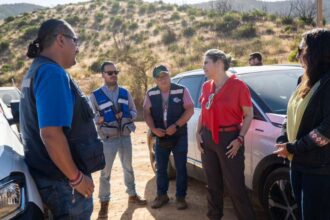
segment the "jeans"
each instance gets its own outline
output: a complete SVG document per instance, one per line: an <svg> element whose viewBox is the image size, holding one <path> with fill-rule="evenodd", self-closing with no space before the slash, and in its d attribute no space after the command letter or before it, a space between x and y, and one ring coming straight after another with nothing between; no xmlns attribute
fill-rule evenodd
<svg viewBox="0 0 330 220"><path fill-rule="evenodd" d="M330 175L322 175L308 174L297 171L291 170L290 174L293 191L298 205L300 215L302 220L330 220L330 204L329 200L330 196Z"/></svg>
<svg viewBox="0 0 330 220"><path fill-rule="evenodd" d="M111 172L114 161L118 150L120 160L124 173L124 179L127 189L126 191L130 197L131 196L136 195L134 174L132 164L132 145L130 136L121 136L118 137L107 139L103 141L103 147L106 164L105 168L101 172L100 179L99 198L101 202L109 201L111 197L110 190L110 182Z"/></svg>
<svg viewBox="0 0 330 220"><path fill-rule="evenodd" d="M86 198L82 195L76 191L74 191L74 195L72 195L72 188L69 184L67 180L63 179L57 180L53 180L42 178L36 177L34 178L43 202L51 212L54 219L65 220L86 220L90 219L93 209L93 198Z"/></svg>
<svg viewBox="0 0 330 220"><path fill-rule="evenodd" d="M185 197L187 189L187 171L186 167L187 159L187 135L183 135L179 137L176 146L169 148L164 148L159 146L159 140L160 139L156 138L156 147L155 152L157 167L157 194L158 196L167 194L169 183L167 172L168 164L169 160L169 156L172 151L175 163L176 171L176 197Z"/></svg>

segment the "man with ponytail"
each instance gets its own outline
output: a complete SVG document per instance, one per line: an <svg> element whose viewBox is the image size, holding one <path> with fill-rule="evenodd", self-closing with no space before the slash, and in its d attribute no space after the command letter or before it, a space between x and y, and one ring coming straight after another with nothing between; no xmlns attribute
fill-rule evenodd
<svg viewBox="0 0 330 220"><path fill-rule="evenodd" d="M51 212L55 219L90 219L93 210L92 195L94 188L91 173L104 168L105 164L102 145L98 137L93 121L93 114L86 98L65 70L76 64L76 56L78 52L78 38L71 26L65 20L51 19L42 23L37 37L28 47L27 57L34 59L22 82L22 96L20 102L20 122L22 141L24 146L26 162L39 190L43 202Z"/></svg>

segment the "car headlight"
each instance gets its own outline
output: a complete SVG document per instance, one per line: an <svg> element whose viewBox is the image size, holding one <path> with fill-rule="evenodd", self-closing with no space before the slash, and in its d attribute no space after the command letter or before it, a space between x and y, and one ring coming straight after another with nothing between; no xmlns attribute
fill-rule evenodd
<svg viewBox="0 0 330 220"><path fill-rule="evenodd" d="M12 173L11 175L1 180L0 181L0 219L9 219L19 214L25 210L26 204L26 192L25 179L24 174L20 173Z"/></svg>

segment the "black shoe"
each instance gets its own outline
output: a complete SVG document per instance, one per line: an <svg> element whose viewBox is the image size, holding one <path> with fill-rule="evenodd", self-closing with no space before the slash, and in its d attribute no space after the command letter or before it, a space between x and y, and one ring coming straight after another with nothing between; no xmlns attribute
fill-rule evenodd
<svg viewBox="0 0 330 220"><path fill-rule="evenodd" d="M176 201L176 205L178 210L183 210L187 208L187 204L184 197L177 197Z"/></svg>
<svg viewBox="0 0 330 220"><path fill-rule="evenodd" d="M152 201L151 208L156 209L161 207L167 203L169 202L169 198L166 193L165 195L157 196L153 202Z"/></svg>

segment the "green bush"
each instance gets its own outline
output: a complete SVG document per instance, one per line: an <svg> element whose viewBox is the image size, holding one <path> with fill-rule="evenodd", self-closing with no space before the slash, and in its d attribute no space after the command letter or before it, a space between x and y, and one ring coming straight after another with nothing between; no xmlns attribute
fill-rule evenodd
<svg viewBox="0 0 330 220"><path fill-rule="evenodd" d="M169 28L167 28L162 35L162 42L166 45L173 43L177 40L177 38L175 32Z"/></svg>
<svg viewBox="0 0 330 220"><path fill-rule="evenodd" d="M280 17L280 21L282 25L292 25L294 23L294 19L291 17L286 16L281 18Z"/></svg>
<svg viewBox="0 0 330 220"><path fill-rule="evenodd" d="M191 6L189 6L185 4L186 5L181 5L178 7L178 11L186 12L189 8Z"/></svg>
<svg viewBox="0 0 330 220"><path fill-rule="evenodd" d="M117 14L118 13L120 9L120 5L119 2L114 2L112 5L110 12L112 14Z"/></svg>
<svg viewBox="0 0 330 220"><path fill-rule="evenodd" d="M219 34L224 34L222 33L229 34L234 30L240 25L240 21L241 17L239 15L231 13L229 13L224 16L222 20L218 20L213 23L213 30L217 32Z"/></svg>
<svg viewBox="0 0 330 220"><path fill-rule="evenodd" d="M231 29L235 29L238 25L239 26L241 22L241 16L239 14L233 13L227 13L223 16L223 20L226 25L227 23L227 26L233 28Z"/></svg>
<svg viewBox="0 0 330 220"><path fill-rule="evenodd" d="M179 20L180 18L180 16L178 12L175 12L171 15L170 20Z"/></svg>
<svg viewBox="0 0 330 220"><path fill-rule="evenodd" d="M138 13L140 14L138 15L142 15L145 14L147 10L147 6L146 5L142 5L139 9Z"/></svg>
<svg viewBox="0 0 330 220"><path fill-rule="evenodd" d="M150 13L155 13L157 10L154 4L149 4L147 8L147 13L152 14Z"/></svg>
<svg viewBox="0 0 330 220"><path fill-rule="evenodd" d="M242 15L242 21L247 22L251 22L256 20L256 17L250 13L248 12L243 12Z"/></svg>
<svg viewBox="0 0 330 220"><path fill-rule="evenodd" d="M97 60L93 62L89 68L92 72L97 73L101 72L101 69L100 68L103 62L102 60Z"/></svg>
<svg viewBox="0 0 330 220"><path fill-rule="evenodd" d="M290 62L294 62L298 61L296 57L298 52L298 48L297 48L291 52L290 53L288 57L288 61Z"/></svg>
<svg viewBox="0 0 330 220"><path fill-rule="evenodd" d="M253 24L245 24L241 26L235 31L235 36L238 38L251 38L256 37L256 29Z"/></svg>
<svg viewBox="0 0 330 220"><path fill-rule="evenodd" d="M267 33L265 34L271 35L275 33L273 30L274 29L268 28L267 28L265 32Z"/></svg>
<svg viewBox="0 0 330 220"><path fill-rule="evenodd" d="M4 22L5 20L5 23L8 23L16 19L12 16L8 16L10 17L5 18Z"/></svg>
<svg viewBox="0 0 330 220"><path fill-rule="evenodd" d="M147 28L151 28L154 24L154 21L149 21L146 26Z"/></svg>
<svg viewBox="0 0 330 220"><path fill-rule="evenodd" d="M17 28L20 28L24 26L27 26L29 24L25 21L27 20L22 20L17 23Z"/></svg>
<svg viewBox="0 0 330 220"><path fill-rule="evenodd" d="M24 63L24 60L20 59L16 62L15 69L17 70L21 69L24 65L25 61Z"/></svg>
<svg viewBox="0 0 330 220"><path fill-rule="evenodd" d="M98 12L95 16L95 21L99 23L102 22L103 18L104 18L104 14L102 12Z"/></svg>
<svg viewBox="0 0 330 220"><path fill-rule="evenodd" d="M267 13L266 12L261 10L256 9L252 11L251 14L253 16L256 18L260 19L266 17L267 15Z"/></svg>
<svg viewBox="0 0 330 220"><path fill-rule="evenodd" d="M190 38L195 35L196 31L193 27L188 27L184 29L183 32L183 36L187 38Z"/></svg>
<svg viewBox="0 0 330 220"><path fill-rule="evenodd" d="M74 16L70 16L65 19L70 25L75 26L79 24L80 20L78 16L76 15L72 15Z"/></svg>
<svg viewBox="0 0 330 220"><path fill-rule="evenodd" d="M181 22L181 26L183 27L187 27L188 23L187 21L183 19Z"/></svg>
<svg viewBox="0 0 330 220"><path fill-rule="evenodd" d="M155 28L153 31L153 35L156 36L158 35L160 31L159 32L159 28Z"/></svg>
<svg viewBox="0 0 330 220"><path fill-rule="evenodd" d="M25 30L21 38L24 42L25 41L31 40L31 39L36 37L38 32L38 28L39 29L37 26L34 26L30 27L26 29Z"/></svg>
<svg viewBox="0 0 330 220"><path fill-rule="evenodd" d="M8 72L12 70L12 67L10 65L6 64L5 64L1 67L1 71L5 73L6 72Z"/></svg>
<svg viewBox="0 0 330 220"><path fill-rule="evenodd" d="M128 26L128 29L132 31L136 31L138 28L138 23L134 22L132 24L131 22Z"/></svg>
<svg viewBox="0 0 330 220"><path fill-rule="evenodd" d="M5 41L1 41L3 42L0 42L0 53L5 51L9 49L9 44L10 46L9 42Z"/></svg>

